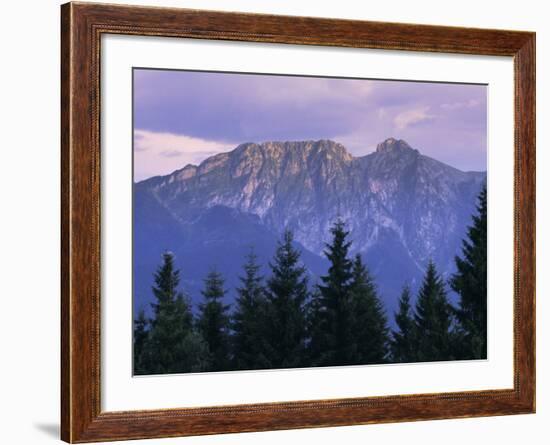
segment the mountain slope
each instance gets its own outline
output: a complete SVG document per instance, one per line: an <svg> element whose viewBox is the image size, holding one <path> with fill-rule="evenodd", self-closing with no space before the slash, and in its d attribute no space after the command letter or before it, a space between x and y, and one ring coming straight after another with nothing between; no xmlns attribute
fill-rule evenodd
<svg viewBox="0 0 550 445"><path fill-rule="evenodd" d="M271 257L277 239L285 228L291 229L302 251L313 283L326 266L323 256L324 243L329 239L329 227L339 216L347 222L353 241L352 253L361 253L376 277L388 309L392 311L400 287L406 282L416 285L428 259L432 258L445 274L453 271L453 260L474 210L475 200L485 178L485 173L463 172L421 154L403 141L390 138L378 145L375 152L356 159L340 144L327 140L316 141L248 143L240 145L232 151L210 157L197 166L189 165L166 176L152 178L135 184L134 244L136 305L149 301L151 274L163 250L173 250L179 259L184 284L193 298L198 299L202 278L211 266L226 274L228 290L234 288L242 257L252 244L264 264Z"/></svg>

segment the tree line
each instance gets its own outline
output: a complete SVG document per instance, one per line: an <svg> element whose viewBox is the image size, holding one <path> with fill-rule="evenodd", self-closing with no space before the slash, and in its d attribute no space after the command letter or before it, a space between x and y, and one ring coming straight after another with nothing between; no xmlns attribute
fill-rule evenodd
<svg viewBox="0 0 550 445"><path fill-rule="evenodd" d="M413 306L410 287L404 286L400 297L398 310L394 315L397 329L391 330L373 277L359 255L350 256L352 243L344 222L338 219L331 228L331 241L326 246L324 253L329 262L328 272L316 284L310 287L307 273L300 260L300 252L294 247L292 231L285 231L269 264L270 277L263 277L253 250L246 256L233 310L223 302L226 292L223 276L216 270L210 271L205 279L197 315L193 314L189 300L179 289L180 271L175 268L173 254L166 252L154 277L152 315L148 318L142 309L134 322L134 374L157 374L211 371L283 368L477 359L486 358L487 302L487 238L486 191L485 186L478 197L477 209L462 245L462 255L455 257L456 271L446 283L438 272L434 263L430 260ZM447 285L459 295L456 307L449 302Z"/></svg>

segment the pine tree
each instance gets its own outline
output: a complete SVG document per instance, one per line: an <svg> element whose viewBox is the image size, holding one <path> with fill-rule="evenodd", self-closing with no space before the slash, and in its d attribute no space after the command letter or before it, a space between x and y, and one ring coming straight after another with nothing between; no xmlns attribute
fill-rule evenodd
<svg viewBox="0 0 550 445"><path fill-rule="evenodd" d="M278 245L272 263L270 263L271 275L267 283L267 305L266 334L267 346L266 355L271 368L297 367L304 363L306 331L305 305L308 294L307 278L303 267L300 262L300 252L293 247L293 234L287 229Z"/></svg>
<svg viewBox="0 0 550 445"><path fill-rule="evenodd" d="M374 282L367 268L363 263L361 256L359 254L354 258L352 273L351 293L353 310L352 341L356 343L357 356L355 362L359 364L367 364L382 363L386 361L388 353L389 331L387 324L387 319Z"/></svg>
<svg viewBox="0 0 550 445"><path fill-rule="evenodd" d="M134 353L133 357L134 369L134 374L140 374L144 371L142 363L143 357L143 351L145 350L146 344L148 340L148 321L145 316L145 312L142 308L138 314L138 318L134 320L134 333L133 337Z"/></svg>
<svg viewBox="0 0 550 445"><path fill-rule="evenodd" d="M415 314L414 318L415 322L415 328L418 335L416 347L418 356L418 361L432 361L449 360L453 359L450 329L452 324L452 309L448 301L444 283L436 271L435 264L430 260L417 300Z"/></svg>
<svg viewBox="0 0 550 445"><path fill-rule="evenodd" d="M305 309L306 315L306 329L307 333L306 350L306 361L309 366L318 366L326 360L325 356L322 349L326 343L325 327L326 313L326 309L323 304L322 296L319 290L319 285L318 283L313 286L310 299L307 301Z"/></svg>
<svg viewBox="0 0 550 445"><path fill-rule="evenodd" d="M197 325L199 331L202 335L208 346L212 371L220 371L229 369L230 361L230 341L229 337L230 319L228 313L229 305L224 305L222 301L225 295L224 284L224 280L222 276L219 272L212 270L207 276L204 282L206 286L202 292L205 302L199 306L200 313Z"/></svg>
<svg viewBox="0 0 550 445"><path fill-rule="evenodd" d="M260 369L269 367L269 363L265 355L266 343L264 325L266 321L266 307L265 290L262 283L263 279L260 274L260 267L257 263L257 258L252 250L247 257L246 262L243 267L245 276L240 277L241 285L237 290L236 308L232 318L233 340L233 361L235 369Z"/></svg>
<svg viewBox="0 0 550 445"><path fill-rule="evenodd" d="M392 362L405 363L415 362L417 353L416 348L416 331L410 301L411 295L409 286L404 286L399 302L399 307L398 311L395 315L395 319L398 330L392 332L391 350Z"/></svg>
<svg viewBox="0 0 550 445"><path fill-rule="evenodd" d="M349 233L345 229L344 221L338 220L331 229L332 239L331 244L326 244L325 255L330 262L327 275L321 277L322 284L318 285L318 292L312 306L316 313L312 317L312 335L310 347L310 353L315 364L321 366L353 364L357 362L358 353L354 330L354 319L352 293L353 264L348 255L351 244L347 239Z"/></svg>
<svg viewBox="0 0 550 445"><path fill-rule="evenodd" d="M473 216L473 224L468 229L468 240L463 240L462 257L455 257L457 273L453 275L450 281L450 286L459 296L459 306L455 313L459 324L459 333L461 340L458 344L462 346L459 356L464 359L482 359L487 357L487 193L485 185L478 198L477 214Z"/></svg>
<svg viewBox="0 0 550 445"><path fill-rule="evenodd" d="M179 283L179 270L175 270L173 254L169 252L163 254L163 263L158 269L154 276L155 284L152 289L156 300L152 305L154 316L150 323L150 329L148 339L141 354L140 373L145 374L154 374L177 373L205 370L208 365L208 359L206 345L199 335L193 331L192 322L192 315L188 301L181 292L177 290Z"/></svg>
<svg viewBox="0 0 550 445"><path fill-rule="evenodd" d="M155 285L151 288L157 302L151 304L156 319L163 310L175 308L177 300L181 297L183 299L183 294L177 290L180 280L180 271L174 268L174 255L170 252L166 252L162 255L163 263L158 269L154 276ZM183 322L186 328L190 328L192 323L192 313L189 311L183 314L184 316Z"/></svg>

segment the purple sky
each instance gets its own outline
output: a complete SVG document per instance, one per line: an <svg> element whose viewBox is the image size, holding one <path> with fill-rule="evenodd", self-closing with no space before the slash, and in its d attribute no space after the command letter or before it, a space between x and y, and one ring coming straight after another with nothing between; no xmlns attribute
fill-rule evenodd
<svg viewBox="0 0 550 445"><path fill-rule="evenodd" d="M134 117L135 181L154 175L166 174L189 163L197 163L217 152L230 150L240 143L281 140L332 139L343 144L355 157L371 153L378 143L389 137L403 139L422 153L463 170L486 170L486 86L412 82L215 73L135 69L134 74Z"/></svg>

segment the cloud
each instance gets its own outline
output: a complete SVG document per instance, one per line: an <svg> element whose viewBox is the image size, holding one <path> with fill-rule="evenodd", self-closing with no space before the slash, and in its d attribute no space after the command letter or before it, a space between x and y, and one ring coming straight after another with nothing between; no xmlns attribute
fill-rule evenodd
<svg viewBox="0 0 550 445"><path fill-rule="evenodd" d="M253 141L327 138L350 131L365 118L365 111L370 112L376 99L372 96L376 89L376 82L368 80L286 76L193 72L137 70L134 75L135 123L137 128L158 132L168 132L219 141Z"/></svg>
<svg viewBox="0 0 550 445"><path fill-rule="evenodd" d="M136 128L134 132L134 173L136 182L151 176L167 174L188 164L198 164L208 157L218 152L231 150L236 144L225 144L200 138L192 137L185 135L166 132L154 132Z"/></svg>
<svg viewBox="0 0 550 445"><path fill-rule="evenodd" d="M167 158L175 158L180 157L178 158L189 156L189 154L178 150L166 150L160 152L158 155ZM190 153L194 160L193 163L200 163L201 160L213 155L217 153L217 151L204 151L200 152L194 152Z"/></svg>
<svg viewBox="0 0 550 445"><path fill-rule="evenodd" d="M472 99L471 99L467 101L461 101L450 103L444 103L440 105L441 108L447 110L456 110L466 108L472 108L476 107L481 104L480 100Z"/></svg>
<svg viewBox="0 0 550 445"><path fill-rule="evenodd" d="M161 152L160 151L159 155L167 158L180 157L184 155L184 152L183 152L176 150L166 150Z"/></svg>
<svg viewBox="0 0 550 445"><path fill-rule="evenodd" d="M380 120L383 120L387 118L389 114L388 110L386 108L382 107L376 111L377 118Z"/></svg>
<svg viewBox="0 0 550 445"><path fill-rule="evenodd" d="M333 139L343 143L356 156L367 154L378 143L391 136L405 140L425 154L460 168L483 170L486 166L485 153L486 141L487 87L483 85L455 84L423 82L310 77L228 73L138 69L134 71L134 128L139 129L136 138L136 154L141 150L151 150L171 168L184 162L197 163L215 151L226 151L241 143L281 140ZM156 166L159 160L143 157L149 163ZM150 174L166 173L165 167L157 173L148 168ZM161 146L161 149L152 149L148 146ZM463 149L466 141L470 151Z"/></svg>
<svg viewBox="0 0 550 445"><path fill-rule="evenodd" d="M427 106L422 106L420 107L404 111L397 114L394 119L394 124L398 130L403 130L409 127L418 123L433 120L436 116L428 113L431 107Z"/></svg>
<svg viewBox="0 0 550 445"><path fill-rule="evenodd" d="M356 100L367 98L373 92L373 82L366 80L346 79L335 82L333 79L325 78L299 77L291 77L283 76L272 78L267 82L258 76L253 76L248 83L248 88L255 92L255 97L261 97L263 104L270 106L282 104L283 105L298 101L308 105L337 102L343 99L347 102L350 98Z"/></svg>
<svg viewBox="0 0 550 445"><path fill-rule="evenodd" d="M159 153L161 149L170 156L174 156L174 153L181 153L182 155L191 153L212 152L218 151L220 147L228 146L229 145L213 141L207 140L202 138L192 137L182 134L178 134L167 132L158 132L136 129L134 132L134 150L137 152L152 151Z"/></svg>

